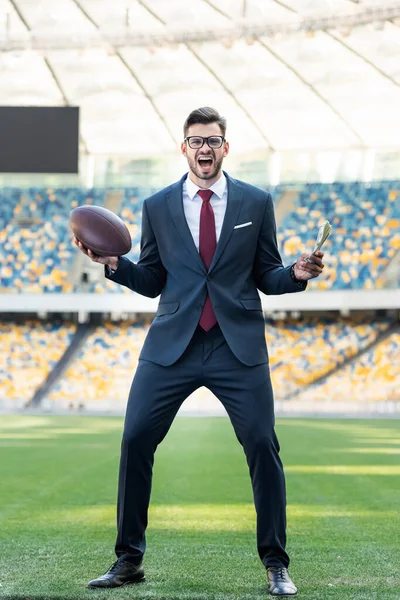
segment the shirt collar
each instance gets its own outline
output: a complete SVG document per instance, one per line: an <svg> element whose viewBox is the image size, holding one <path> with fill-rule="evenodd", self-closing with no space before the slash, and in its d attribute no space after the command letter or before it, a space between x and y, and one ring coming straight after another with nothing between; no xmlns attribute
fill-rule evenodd
<svg viewBox="0 0 400 600"><path fill-rule="evenodd" d="M213 192L218 198L222 199L226 189L227 183L226 178L223 172L222 172L221 176L209 189L213 191ZM192 182L188 174L186 181L186 190L188 195L191 200L193 200L197 193L201 188Z"/></svg>

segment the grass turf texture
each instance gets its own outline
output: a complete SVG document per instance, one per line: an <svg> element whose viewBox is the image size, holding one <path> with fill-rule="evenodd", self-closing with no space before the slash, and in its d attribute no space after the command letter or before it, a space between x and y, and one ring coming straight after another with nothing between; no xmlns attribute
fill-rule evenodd
<svg viewBox="0 0 400 600"><path fill-rule="evenodd" d="M0 416L0 585L0 598L41 599L59 598L78 599L118 598L212 600L261 599L267 597L266 574L257 555L255 541L255 518L250 484L244 455L226 418L176 419L166 439L157 451L145 566L147 582L110 591L86 590L87 581L104 572L114 559L116 487L122 420L117 418L31 416ZM288 551L292 559L290 572L299 590L299 598L310 600L398 600L400 596L400 546L399 521L400 429L398 421L285 419L276 422L286 474L288 497Z"/></svg>

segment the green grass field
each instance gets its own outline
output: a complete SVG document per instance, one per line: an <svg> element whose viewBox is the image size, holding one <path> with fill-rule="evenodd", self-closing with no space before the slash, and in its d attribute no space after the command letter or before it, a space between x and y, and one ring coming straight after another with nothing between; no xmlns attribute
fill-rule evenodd
<svg viewBox="0 0 400 600"><path fill-rule="evenodd" d="M214 600L260 599L268 597L265 572L257 556L255 540L255 516L245 458L226 418L178 418L157 452L145 567L147 582L111 591L86 590L87 581L105 571L114 559L116 487L122 422L120 418L29 416L4 416L0 418L0 598L41 599L47 598L84 599L112 598ZM286 474L288 497L288 551L291 557L290 573L299 590L298 597L310 600L400 600L400 535L399 526L400 492L400 422L395 420L357 420L281 419L276 422Z"/></svg>

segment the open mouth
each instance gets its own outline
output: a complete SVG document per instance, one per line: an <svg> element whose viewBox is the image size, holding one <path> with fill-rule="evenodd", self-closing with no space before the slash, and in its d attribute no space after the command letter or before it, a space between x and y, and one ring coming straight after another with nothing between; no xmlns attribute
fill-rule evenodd
<svg viewBox="0 0 400 600"><path fill-rule="evenodd" d="M198 158L198 165L204 169L209 169L212 167L213 163L213 157L211 156L202 156Z"/></svg>

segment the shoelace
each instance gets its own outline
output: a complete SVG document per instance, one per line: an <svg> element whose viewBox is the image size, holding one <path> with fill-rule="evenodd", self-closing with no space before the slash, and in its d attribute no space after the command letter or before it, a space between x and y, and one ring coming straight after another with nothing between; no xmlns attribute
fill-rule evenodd
<svg viewBox="0 0 400 600"><path fill-rule="evenodd" d="M286 577L286 570L284 568L280 568L279 573L279 575L281 579L285 579Z"/></svg>
<svg viewBox="0 0 400 600"><path fill-rule="evenodd" d="M283 580L287 579L286 578L286 569L284 568L274 567L273 570L274 573L277 573L278 577L279 577Z"/></svg>
<svg viewBox="0 0 400 600"><path fill-rule="evenodd" d="M124 561L117 560L111 565L107 572L109 573L113 573L117 568L118 565L118 568L126 562Z"/></svg>

